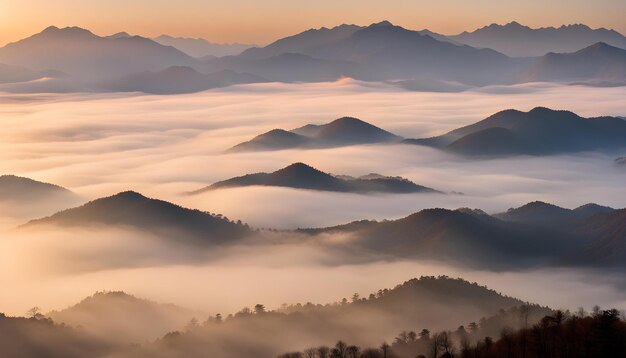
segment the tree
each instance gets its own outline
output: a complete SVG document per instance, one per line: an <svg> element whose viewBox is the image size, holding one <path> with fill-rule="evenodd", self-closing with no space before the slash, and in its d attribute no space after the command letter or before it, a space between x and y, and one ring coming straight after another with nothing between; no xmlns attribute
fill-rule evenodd
<svg viewBox="0 0 626 358"><path fill-rule="evenodd" d="M330 354L330 348L325 346L321 346L317 348L317 354L318 358L328 358Z"/></svg>
<svg viewBox="0 0 626 358"><path fill-rule="evenodd" d="M387 358L389 357L390 349L390 345L385 342L384 341L380 347L380 351L381 350L383 354L383 358Z"/></svg>
<svg viewBox="0 0 626 358"><path fill-rule="evenodd" d="M347 358L347 344L341 340L337 342L333 350L334 354L338 355L337 356L337 358Z"/></svg>
<svg viewBox="0 0 626 358"><path fill-rule="evenodd" d="M413 331L410 331L408 334L408 339L411 343L412 342L416 341L417 337L417 333Z"/></svg>
<svg viewBox="0 0 626 358"><path fill-rule="evenodd" d="M359 354L360 350L358 346L352 345L351 345L346 348L347 357L350 358L359 358Z"/></svg>
<svg viewBox="0 0 626 358"><path fill-rule="evenodd" d="M353 303L359 301L360 299L360 295L358 293L354 293L351 298L351 300Z"/></svg>
<svg viewBox="0 0 626 358"><path fill-rule="evenodd" d="M33 307L27 311L28 316L35 319L41 319L46 317L41 313L41 309L37 306L34 306L36 307Z"/></svg>
<svg viewBox="0 0 626 358"><path fill-rule="evenodd" d="M265 306L262 304L257 304L254 306L254 310L255 314L261 314L266 312Z"/></svg>
<svg viewBox="0 0 626 358"><path fill-rule="evenodd" d="M315 348L308 348L303 351L303 358L316 358L317 356L317 349Z"/></svg>
<svg viewBox="0 0 626 358"><path fill-rule="evenodd" d="M426 340L430 339L430 332L429 330L424 328L420 331L419 336L421 340Z"/></svg>

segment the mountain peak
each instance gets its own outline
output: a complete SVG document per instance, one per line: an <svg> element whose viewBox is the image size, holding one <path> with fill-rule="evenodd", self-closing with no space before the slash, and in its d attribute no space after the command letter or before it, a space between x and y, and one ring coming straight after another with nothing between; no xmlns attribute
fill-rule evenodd
<svg viewBox="0 0 626 358"><path fill-rule="evenodd" d="M276 173L298 173L303 174L315 172L316 173L320 173L322 172L317 169L313 167L301 162L297 162L289 165L277 171Z"/></svg>
<svg viewBox="0 0 626 358"><path fill-rule="evenodd" d="M393 25L390 21L386 20L383 20L383 21L376 23L371 24L369 27L393 27L396 25Z"/></svg>

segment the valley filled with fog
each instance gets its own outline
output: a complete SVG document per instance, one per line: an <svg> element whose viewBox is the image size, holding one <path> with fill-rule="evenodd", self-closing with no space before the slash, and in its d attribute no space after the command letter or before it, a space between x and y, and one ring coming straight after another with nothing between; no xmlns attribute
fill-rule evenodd
<svg viewBox="0 0 626 358"><path fill-rule="evenodd" d="M0 285L11 288L0 295L0 305L6 313L19 314L36 305L48 310L64 308L100 290L119 290L163 302L169 302L211 314L233 312L260 302L273 309L284 303L330 303L359 292L362 296L421 275L446 275L475 281L513 297L551 307L574 309L581 305L626 308L626 283L619 272L581 268L557 268L483 269L430 260L419 260L334 248L333 243L351 238L334 233L311 241L290 229L334 226L357 220L398 219L427 208L479 208L491 215L538 200L572 209L588 203L623 208L625 167L616 165L613 159L626 153L597 152L540 156L513 156L489 158L469 158L428 147L393 143L257 152L226 152L229 148L275 128L293 129L308 124L323 124L345 116L355 117L405 138L432 137L478 121L505 109L528 111L538 106L571 111L583 117L626 115L626 87L595 87L541 83L476 88L457 93L408 91L390 83L377 83L343 79L335 82L317 83L239 85L192 94L161 96L141 94L4 94L0 98L4 128L0 136L0 171L60 185L74 192L78 197L35 206L9 201L1 203L3 236L0 246ZM103 229L15 229L23 223L102 197L128 190L193 209L217 213L260 229L281 229L277 232L263 230L235 246L197 249L177 247L162 237L120 226ZM229 178L257 172L271 172L300 161L327 173L359 176L371 173L401 177L444 193L374 194L346 193L263 186L235 187L188 195L192 191Z"/></svg>

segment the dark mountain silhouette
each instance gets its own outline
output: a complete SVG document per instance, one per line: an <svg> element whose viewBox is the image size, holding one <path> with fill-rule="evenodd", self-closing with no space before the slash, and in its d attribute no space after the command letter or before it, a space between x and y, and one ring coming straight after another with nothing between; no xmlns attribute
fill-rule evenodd
<svg viewBox="0 0 626 358"><path fill-rule="evenodd" d="M456 41L478 48L490 48L509 56L520 57L542 56L550 52L560 53L565 52L573 52L599 42L603 42L618 47L626 49L626 37L615 31L602 28L592 29L583 24L569 25L564 25L558 28L548 27L534 29L520 24L514 21L504 25L492 24L471 32L464 32L458 35L448 37Z"/></svg>
<svg viewBox="0 0 626 358"><path fill-rule="evenodd" d="M549 53L544 56L537 59L531 67L524 79L531 81L553 81L570 82L604 86L605 85L626 85L626 50L608 45L600 42L572 53Z"/></svg>
<svg viewBox="0 0 626 358"><path fill-rule="evenodd" d="M0 63L11 65L23 66L37 71L50 69L59 70L82 79L96 79L104 77L127 74L146 70L153 71L160 70L173 65L191 65L196 62L189 56L172 47L161 45L151 40L137 36L109 38L97 36L87 30L76 27L59 28L51 26L40 33L0 48Z"/></svg>
<svg viewBox="0 0 626 358"><path fill-rule="evenodd" d="M129 191L92 201L82 206L62 211L48 217L31 221L21 227L25 229L47 225L59 226L68 228L75 227L111 227L116 226L125 227L167 236L182 243L188 243L201 245L227 243L233 242L247 235L251 232L247 225L232 222L225 218L201 211L184 208L169 202L148 198L136 192Z"/></svg>
<svg viewBox="0 0 626 358"><path fill-rule="evenodd" d="M344 117L323 125L317 125L311 124L289 131L279 129L275 129L260 135L247 142L240 143L229 150L233 151L276 150L280 149L297 148L316 148L345 146L359 144L370 144L395 142L401 140L401 137L358 119L350 117Z"/></svg>
<svg viewBox="0 0 626 358"><path fill-rule="evenodd" d="M376 252L401 257L441 260L475 267L491 269L507 267L514 268L542 265L568 265L581 266L602 264L614 267L623 267L625 261L619 259L626 256L626 232L620 219L624 219L624 210L617 210L595 204L587 204L572 210L541 202L532 202L521 207L491 216L481 211L464 208L456 210L438 209L426 209L401 219L381 222L363 221L322 229L299 229L300 232L315 235L323 233L334 233L351 234L350 244ZM601 257L610 257L603 261Z"/></svg>
<svg viewBox="0 0 626 358"><path fill-rule="evenodd" d="M253 45L236 43L228 44L224 44L212 43L204 39L198 38L192 38L174 37L164 34L152 39L156 42L166 46L172 46L192 57L199 58L210 56L220 57L224 56L237 55L249 48L253 47Z"/></svg>
<svg viewBox="0 0 626 358"><path fill-rule="evenodd" d="M613 151L626 147L626 121L620 118L614 117L583 118L571 112L554 110L538 107L528 112L522 112L514 110L507 110L494 114L486 119L471 125L454 130L442 136L423 139L408 139L403 143L425 145L448 150L459 154L473 156L536 155L545 155L570 152L591 151Z"/></svg>
<svg viewBox="0 0 626 358"><path fill-rule="evenodd" d="M108 90L122 92L140 92L158 94L167 94L190 93L202 91L213 88L223 87L236 84L267 82L258 76L245 73L239 73L229 70L225 70L209 74L203 74L189 67L172 66L162 71L156 72L148 71L127 75L113 80L105 81L102 86Z"/></svg>
<svg viewBox="0 0 626 358"><path fill-rule="evenodd" d="M195 194L222 188L259 185L264 186L275 186L326 191L362 193L413 193L422 192L433 193L438 192L433 189L418 185L404 178L383 176L375 174L371 174L357 178L344 176L336 176L325 173L303 163L295 163L271 173L257 173L233 178L215 183L209 186L193 192Z"/></svg>
<svg viewBox="0 0 626 358"><path fill-rule="evenodd" d="M58 323L63 323L73 326L82 326L87 333L107 341L129 343L138 343L158 338L173 330L182 329L193 317L202 321L209 316L199 311L194 311L170 304L161 304L117 291L111 292L98 292L75 305L59 311L52 311L46 315Z"/></svg>

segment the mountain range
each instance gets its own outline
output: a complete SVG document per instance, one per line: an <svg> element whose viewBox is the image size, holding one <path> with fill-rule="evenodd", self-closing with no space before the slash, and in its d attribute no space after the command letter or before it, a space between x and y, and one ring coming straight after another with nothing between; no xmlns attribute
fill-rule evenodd
<svg viewBox="0 0 626 358"><path fill-rule="evenodd" d="M494 24L483 27L472 32L466 32L453 36L447 36L452 40L478 48L490 48L512 57L525 57L542 56L551 52L558 53L573 52L600 42L619 48L626 49L626 37L616 31L603 28L593 29L583 24L565 25L558 27L531 28L514 21L504 25Z"/></svg>
<svg viewBox="0 0 626 358"><path fill-rule="evenodd" d="M624 267L626 255L626 209L617 210L593 204L588 204L572 210L540 202L535 202L493 216L481 211L464 208L455 210L439 209L426 209L401 219L381 222L371 221L359 221L334 227L318 229L302 229L298 231L312 235L339 233L351 235L354 239L350 243L373 251L401 257L439 260L474 267L493 269L498 267L513 268L551 265Z"/></svg>
<svg viewBox="0 0 626 358"><path fill-rule="evenodd" d="M212 45L197 39L180 39L164 36L153 39L121 33L103 37L77 27L59 28L52 26L39 33L0 48L0 90L15 92L55 92L78 91L145 90L165 94L198 91L215 87L216 75L226 70L239 73L244 79L220 81L217 86L240 83L273 81L284 82L310 82L333 81L345 76L366 81L415 80L437 83L458 83L465 86L524 83L530 81L550 81L608 86L624 85L626 81L623 47L618 39L624 37L614 32L600 29L594 30L571 26L554 30L582 46L573 47L566 53L543 53L538 57L509 57L493 49L472 47L462 43L461 38L468 40L471 34L448 37L427 30L413 31L383 21L366 26L343 25L332 28L312 29L274 42L264 47L253 47L236 54L244 45L224 50L216 55L194 56L210 50ZM579 36L571 29L598 34L590 37ZM198 78L190 76L191 70L199 71ZM184 71L171 69L189 67ZM137 86L131 84L136 80L140 81ZM556 46L551 51L562 51Z"/></svg>
<svg viewBox="0 0 626 358"><path fill-rule="evenodd" d="M384 176L377 174L370 174L356 178L348 176L338 176L325 173L303 163L295 163L271 173L257 173L236 177L215 183L211 185L193 192L190 194L198 194L223 188L253 186L273 186L337 192L356 193L442 193L433 189L418 185L404 178Z"/></svg>
<svg viewBox="0 0 626 358"><path fill-rule="evenodd" d="M350 117L343 117L329 123L320 125L310 124L289 131L281 129L275 129L257 136L249 141L238 144L229 150L230 152L251 151L278 150L296 148L322 148L346 146L350 145L361 144L389 143L401 140L403 138L356 118Z"/></svg>
<svg viewBox="0 0 626 358"><path fill-rule="evenodd" d="M406 139L403 143L431 146L463 155L472 156L540 155L574 152L591 151L615 151L626 147L626 121L618 117L583 118L569 111L559 111L541 107L537 107L528 112L513 110L502 111L474 124L457 129L440 136L422 139Z"/></svg>

